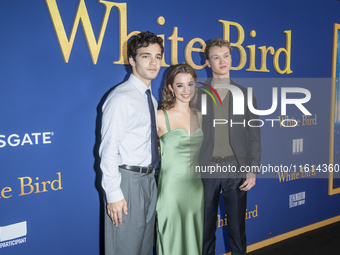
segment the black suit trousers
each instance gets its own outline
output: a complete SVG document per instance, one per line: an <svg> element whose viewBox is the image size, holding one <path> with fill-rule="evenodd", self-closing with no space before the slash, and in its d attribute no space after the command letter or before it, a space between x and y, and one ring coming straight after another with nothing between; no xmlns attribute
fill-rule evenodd
<svg viewBox="0 0 340 255"><path fill-rule="evenodd" d="M232 255L246 255L245 215L246 211L247 191L242 191L238 188L245 180L245 178L241 177L236 173L228 173L228 178L204 178L202 179L204 187L205 197L204 233L203 236L203 255L215 255L215 249L216 237L215 235L217 219L218 206L221 189L223 195L227 216L229 239ZM235 161L227 162L231 165L237 165L236 159ZM219 165L223 165L220 162Z"/></svg>

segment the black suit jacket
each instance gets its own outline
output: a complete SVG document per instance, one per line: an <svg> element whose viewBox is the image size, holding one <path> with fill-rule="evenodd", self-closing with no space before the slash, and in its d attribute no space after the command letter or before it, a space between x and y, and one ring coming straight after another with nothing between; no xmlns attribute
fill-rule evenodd
<svg viewBox="0 0 340 255"><path fill-rule="evenodd" d="M229 104L229 119L227 125L229 125L229 136L230 144L239 166L238 170L240 170L242 166L260 166L261 152L261 144L260 127L251 127L248 125L248 121L254 119L258 119L258 116L254 114L248 109L247 100L247 89L231 81L231 84L239 88L243 92L244 98L244 115L233 115L233 98L231 93ZM207 95L207 114L203 116L203 123L202 127L204 134L204 138L201 149L200 156L200 166L207 166L211 164L215 141L215 130L213 126L213 122L215 117L214 112L214 103L211 97ZM206 93L200 89L199 92L196 104L197 109L201 110L201 95ZM258 126L260 125L258 121L253 121L249 124L253 126ZM230 121L240 123L245 122L245 125L241 124L234 124L230 128ZM256 99L253 96L253 104L255 109L257 109Z"/></svg>

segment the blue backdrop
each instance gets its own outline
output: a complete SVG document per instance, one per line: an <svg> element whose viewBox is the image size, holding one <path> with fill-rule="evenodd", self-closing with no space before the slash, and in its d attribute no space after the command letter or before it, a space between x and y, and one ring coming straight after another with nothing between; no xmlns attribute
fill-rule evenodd
<svg viewBox="0 0 340 255"><path fill-rule="evenodd" d="M98 152L100 137L99 129L101 108L106 93L114 86L127 79L130 71L124 61L126 36L133 31L151 31L164 37L164 62L158 77L151 83L157 100L161 99L160 89L163 84L169 65L184 62L195 64L199 78L211 77L210 71L204 67L203 53L199 52L203 42L218 37L226 37L235 45L232 54L234 70L231 74L235 81L245 86L252 86L260 109L270 109L272 87L301 87L311 91L311 100L304 105L313 115L306 116L294 106L288 106L286 115L281 115L280 96L277 111L260 119L278 119L293 118L301 121L297 127L281 127L277 121L273 128L268 121L262 128L263 166L295 166L299 172L299 165L312 165L329 164L330 111L333 34L333 25L340 22L340 1L301 0L273 1L192 1L156 1L152 0L116 2L89 0L4 1L0 2L0 156L1 166L0 189L0 244L1 254L100 254L102 250L102 196ZM317 178L307 178L305 173L295 176L275 173L265 178L259 178L255 187L249 192L246 219L248 245L252 245L279 236L328 219L339 220L340 211L339 194L328 195L328 175L316 172ZM218 219L217 244L216 251L219 255L229 252L224 206L221 202Z"/></svg>

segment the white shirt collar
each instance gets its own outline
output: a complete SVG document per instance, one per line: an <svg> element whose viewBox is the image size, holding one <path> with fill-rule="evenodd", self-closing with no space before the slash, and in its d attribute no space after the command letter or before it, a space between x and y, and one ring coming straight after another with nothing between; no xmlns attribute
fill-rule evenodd
<svg viewBox="0 0 340 255"><path fill-rule="evenodd" d="M145 83L140 80L140 79L135 76L136 75L131 74L129 78L129 82L131 82L137 89L140 93L140 94L145 95L146 90L148 89L150 89L152 95L151 85L151 83L149 88L145 85Z"/></svg>

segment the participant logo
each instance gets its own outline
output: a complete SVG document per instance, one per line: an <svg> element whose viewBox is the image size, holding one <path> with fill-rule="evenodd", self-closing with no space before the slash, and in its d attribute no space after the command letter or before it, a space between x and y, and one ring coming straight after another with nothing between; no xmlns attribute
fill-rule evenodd
<svg viewBox="0 0 340 255"><path fill-rule="evenodd" d="M26 243L27 227L27 223L28 222L25 221L1 227L0 228L0 249L24 243Z"/></svg>

